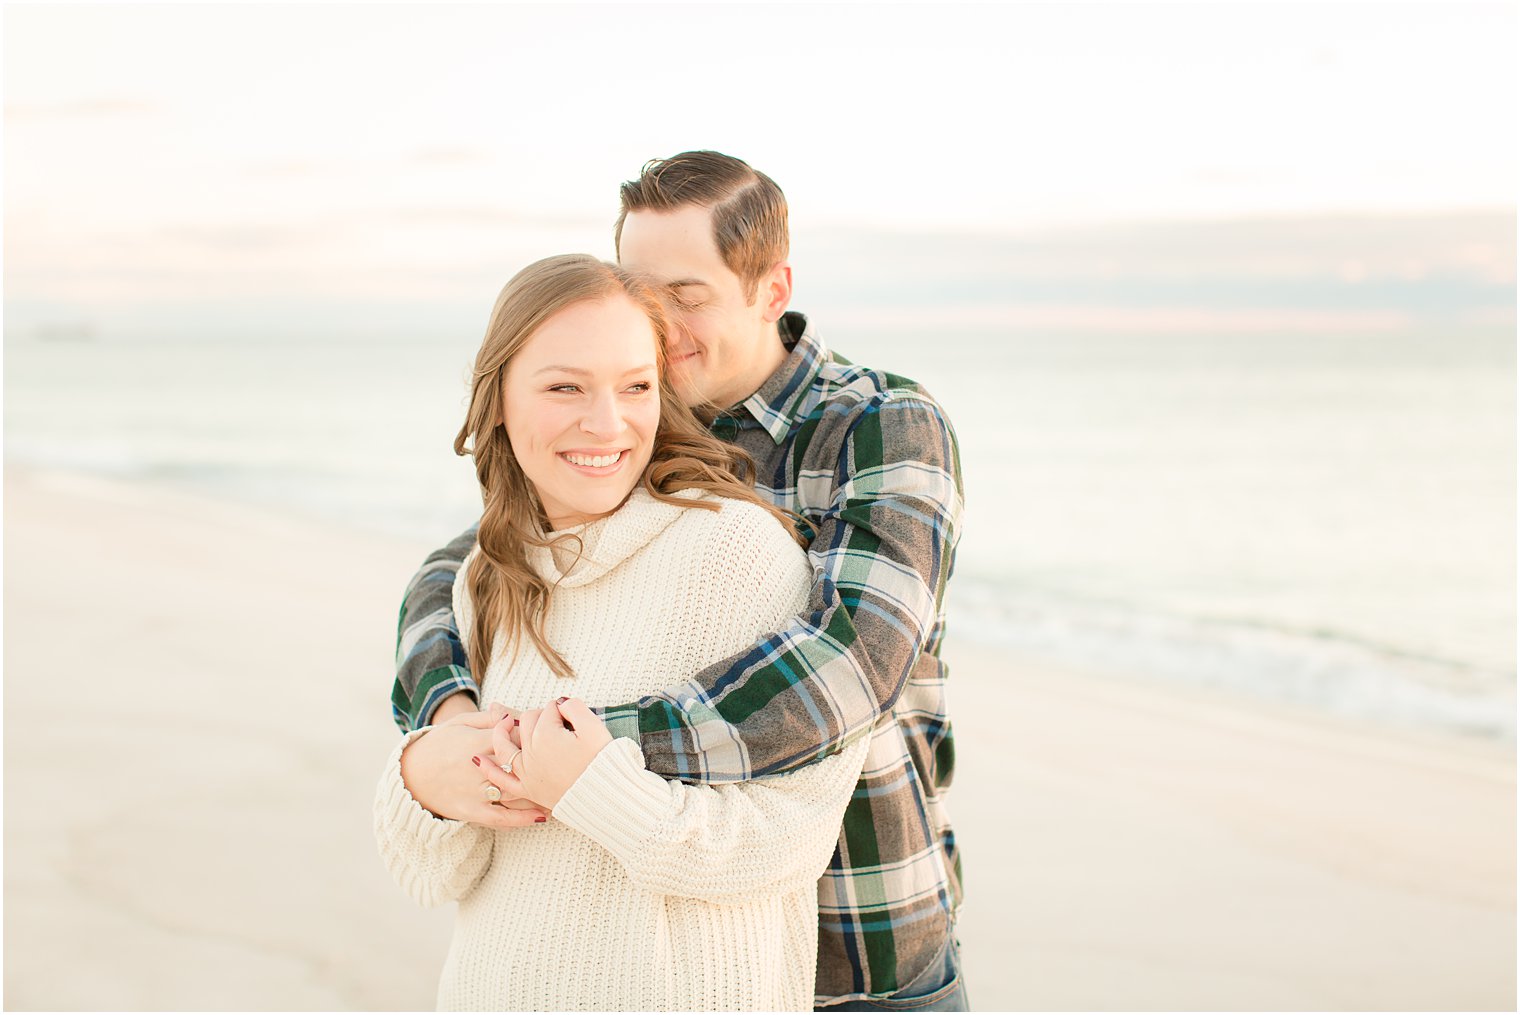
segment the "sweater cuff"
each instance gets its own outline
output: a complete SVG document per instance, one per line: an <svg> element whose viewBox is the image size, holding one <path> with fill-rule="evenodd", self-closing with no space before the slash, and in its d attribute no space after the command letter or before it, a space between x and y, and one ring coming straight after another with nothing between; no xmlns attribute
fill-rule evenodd
<svg viewBox="0 0 1520 1015"><path fill-rule="evenodd" d="M670 790L663 779L645 770L643 755L636 742L618 737L602 749L553 809L554 817L602 845L626 864L651 837L670 808Z"/></svg>
<svg viewBox="0 0 1520 1015"><path fill-rule="evenodd" d="M395 835L408 838L426 847L436 846L451 838L466 826L465 822L438 817L418 803L407 788L402 778L400 761L402 753L410 744L433 728L429 725L407 733L392 751L383 770L376 802L376 824Z"/></svg>

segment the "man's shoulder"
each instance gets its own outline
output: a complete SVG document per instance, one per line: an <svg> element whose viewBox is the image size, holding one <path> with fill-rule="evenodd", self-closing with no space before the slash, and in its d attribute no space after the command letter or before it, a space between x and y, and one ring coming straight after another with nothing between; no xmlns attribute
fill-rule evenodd
<svg viewBox="0 0 1520 1015"><path fill-rule="evenodd" d="M829 477L832 483L845 473L857 477L862 470L877 470L900 463L921 463L958 475L958 441L945 409L923 384L902 374L859 363L829 347L809 327L798 336L799 345L793 349L794 381L806 377L805 387L795 388L785 412L776 414L788 424L789 438L786 442L772 429L778 444L785 444L794 477ZM800 494L803 504L811 500Z"/></svg>
<svg viewBox="0 0 1520 1015"><path fill-rule="evenodd" d="M829 417L856 419L866 415L878 415L883 407L890 406L893 411L885 414L883 425L893 426L895 421L940 427L954 434L949 418L941 404L923 384L902 374L858 363L830 349L823 358L811 390L800 409L799 416L819 420Z"/></svg>

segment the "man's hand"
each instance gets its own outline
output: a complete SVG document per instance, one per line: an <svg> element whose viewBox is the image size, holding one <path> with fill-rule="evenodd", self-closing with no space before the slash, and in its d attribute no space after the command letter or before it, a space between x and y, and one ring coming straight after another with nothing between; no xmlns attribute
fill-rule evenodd
<svg viewBox="0 0 1520 1015"><path fill-rule="evenodd" d="M474 699L467 693L461 691L451 695L438 705L433 714L431 725L441 725L450 720L463 715L477 715L482 713L477 710ZM503 708L497 703L491 703L485 711Z"/></svg>
<svg viewBox="0 0 1520 1015"><path fill-rule="evenodd" d="M402 781L420 805L437 816L499 828L520 827L548 818L546 810L533 805L531 801L516 799L520 794L502 791L500 803L493 803L485 796L490 783L484 770L494 749L492 727L504 719L510 723L512 715L502 706L494 704L485 711L460 714L434 727L408 745L401 758Z"/></svg>

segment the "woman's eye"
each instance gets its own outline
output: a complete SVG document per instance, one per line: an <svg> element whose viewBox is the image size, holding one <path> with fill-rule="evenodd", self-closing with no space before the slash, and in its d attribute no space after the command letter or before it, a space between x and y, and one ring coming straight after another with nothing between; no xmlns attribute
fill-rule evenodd
<svg viewBox="0 0 1520 1015"><path fill-rule="evenodd" d="M552 392L563 393L573 393L579 390L577 385L571 384L552 385L548 390Z"/></svg>
<svg viewBox="0 0 1520 1015"><path fill-rule="evenodd" d="M630 386L629 391L636 393L644 393L652 390L653 385L648 382L638 382Z"/></svg>

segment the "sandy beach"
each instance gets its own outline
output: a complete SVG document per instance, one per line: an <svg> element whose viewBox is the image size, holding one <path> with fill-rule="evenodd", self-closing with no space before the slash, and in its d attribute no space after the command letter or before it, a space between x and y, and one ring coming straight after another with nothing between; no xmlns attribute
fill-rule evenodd
<svg viewBox="0 0 1520 1015"><path fill-rule="evenodd" d="M5 478L4 1001L7 1009L428 1009L449 933L450 911L419 911L388 881L372 846L368 810L378 766L396 735L387 708L399 591L434 539L396 540L176 492L68 474L7 469ZM975 1009L1515 1009L1515 750L1502 744L1381 731L1303 713L1125 681L1120 674L1069 674L950 639L958 765L951 805L965 857L967 896L960 934Z"/></svg>

